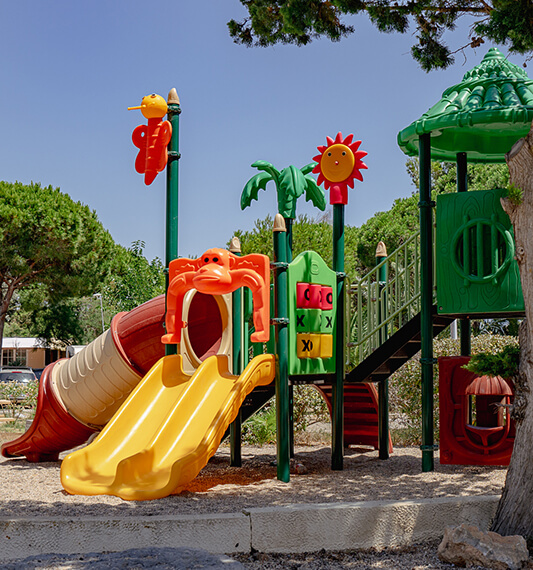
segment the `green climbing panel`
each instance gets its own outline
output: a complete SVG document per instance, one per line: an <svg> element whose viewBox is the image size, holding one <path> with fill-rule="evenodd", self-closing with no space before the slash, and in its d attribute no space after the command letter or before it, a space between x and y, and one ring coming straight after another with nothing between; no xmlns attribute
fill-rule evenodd
<svg viewBox="0 0 533 570"><path fill-rule="evenodd" d="M437 297L438 312L442 314L496 317L503 314L524 313L524 305L518 266L514 258L515 250L513 231L509 218L502 207L499 199L507 194L504 188L484 191L472 191L438 196L436 213L437 227L436 243Z"/></svg>
<svg viewBox="0 0 533 570"><path fill-rule="evenodd" d="M289 341L289 375L318 374L331 373L335 372L336 302L336 273L330 269L316 252L308 251L302 253L289 265L287 273L288 283Z"/></svg>

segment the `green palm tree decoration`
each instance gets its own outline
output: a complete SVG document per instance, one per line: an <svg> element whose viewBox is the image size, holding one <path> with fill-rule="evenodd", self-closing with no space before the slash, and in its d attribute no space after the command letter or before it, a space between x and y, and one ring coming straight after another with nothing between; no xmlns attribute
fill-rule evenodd
<svg viewBox="0 0 533 570"><path fill-rule="evenodd" d="M278 212L286 219L294 219L296 215L296 203L298 198L305 193L306 200L312 202L314 206L324 211L326 207L325 193L317 184L315 179L309 174L317 163L311 163L299 169L292 165L279 172L271 163L261 160L253 163L252 167L262 171L250 179L246 184L241 195L241 210L251 205L252 200L258 200L258 193L260 189L265 190L268 182L273 181L276 185L278 205Z"/></svg>

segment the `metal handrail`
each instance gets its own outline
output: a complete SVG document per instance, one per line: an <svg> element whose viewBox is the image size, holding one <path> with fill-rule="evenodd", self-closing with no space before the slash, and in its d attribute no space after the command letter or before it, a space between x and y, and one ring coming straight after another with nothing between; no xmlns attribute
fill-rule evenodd
<svg viewBox="0 0 533 570"><path fill-rule="evenodd" d="M412 236L403 244L368 273L348 288L349 298L347 305L348 338L347 347L347 368L355 366L380 346L390 336L420 312L421 289L420 284L420 232ZM387 275L386 281L379 281L379 276L385 267Z"/></svg>

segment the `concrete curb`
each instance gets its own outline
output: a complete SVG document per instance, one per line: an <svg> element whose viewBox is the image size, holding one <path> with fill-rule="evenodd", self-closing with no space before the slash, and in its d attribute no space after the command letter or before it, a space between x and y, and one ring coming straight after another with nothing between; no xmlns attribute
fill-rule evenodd
<svg viewBox="0 0 533 570"><path fill-rule="evenodd" d="M473 524L483 529L488 529L497 507L499 496L480 496L476 497L452 497L403 501L378 501L351 503L311 505L298 505L276 508L250 509L253 548L260 552L294 553L317 551L321 549L332 550L364 549L406 545L441 538L447 525L458 525L465 522Z"/></svg>
<svg viewBox="0 0 533 570"><path fill-rule="evenodd" d="M437 499L294 505L282 507L252 508L241 513L227 514L106 518L100 517L0 519L0 559L5 561L40 554L67 554L97 552L118 552L133 548L154 547L186 547L203 549L213 553L249 552L253 549L262 552L292 553L317 551L321 549L340 550L404 545L441 538L446 526L468 522L486 531L496 510L500 496L446 497Z"/></svg>

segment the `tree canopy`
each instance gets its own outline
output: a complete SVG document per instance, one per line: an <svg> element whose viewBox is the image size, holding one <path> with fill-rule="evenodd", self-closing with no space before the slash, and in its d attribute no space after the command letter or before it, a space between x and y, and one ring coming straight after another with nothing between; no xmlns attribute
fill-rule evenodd
<svg viewBox="0 0 533 570"><path fill-rule="evenodd" d="M112 238L99 221L95 212L87 206L73 200L57 188L43 187L36 183L25 185L18 183L0 182L0 224L2 228L0 235L0 342L7 314L15 295L30 287L36 287L46 296L48 305L53 305L66 297L78 297L94 293L109 273L114 257L116 247ZM57 310L64 315L65 307L57 305Z"/></svg>
<svg viewBox="0 0 533 570"><path fill-rule="evenodd" d="M248 12L248 16L241 21L231 20L228 24L230 34L235 42L249 47L256 46L264 47L280 43L287 43L303 46L320 37L325 37L333 41L338 41L355 31L355 27L346 22L346 17L365 12L378 30L384 32L414 33L417 42L411 48L412 56L425 71L447 67L454 62L454 53L468 47L477 47L486 41L492 41L507 46L511 52L530 55L533 50L533 3L529 0L240 0ZM444 31L454 31L459 18L467 14L476 17L469 34L452 52L443 39Z"/></svg>
<svg viewBox="0 0 533 570"><path fill-rule="evenodd" d="M109 277L103 290L103 294L107 305L113 314L122 311L128 311L153 298L165 292L165 281L164 266L161 260L156 257L150 262L144 257L143 252L145 245L143 241L139 240L132 243L131 247L126 249L119 246L120 254L120 266Z"/></svg>
<svg viewBox="0 0 533 570"><path fill-rule="evenodd" d="M314 220L306 215L299 215L293 226L293 258L305 250L318 251L328 265L332 266L332 232L331 221L325 214ZM274 221L272 216L267 215L263 220L256 220L254 229L247 231L237 230L234 235L239 238L243 255L250 253L261 253L273 259L273 241L272 232ZM348 226L345 229L346 271L351 278L356 275L356 258L353 254L356 250L359 229Z"/></svg>
<svg viewBox="0 0 533 570"><path fill-rule="evenodd" d="M39 284L27 286L14 295L6 319L4 331L6 336L37 337L46 343L75 344L87 344L102 333L102 309L104 316L104 321L106 328L115 314L122 311L128 311L149 300L165 292L164 266L158 257L149 262L142 253L145 245L142 241L135 241L128 249L116 244L112 266L104 282L100 283L97 292L102 295L102 308L98 299L93 294L77 297L51 298L46 288Z"/></svg>

